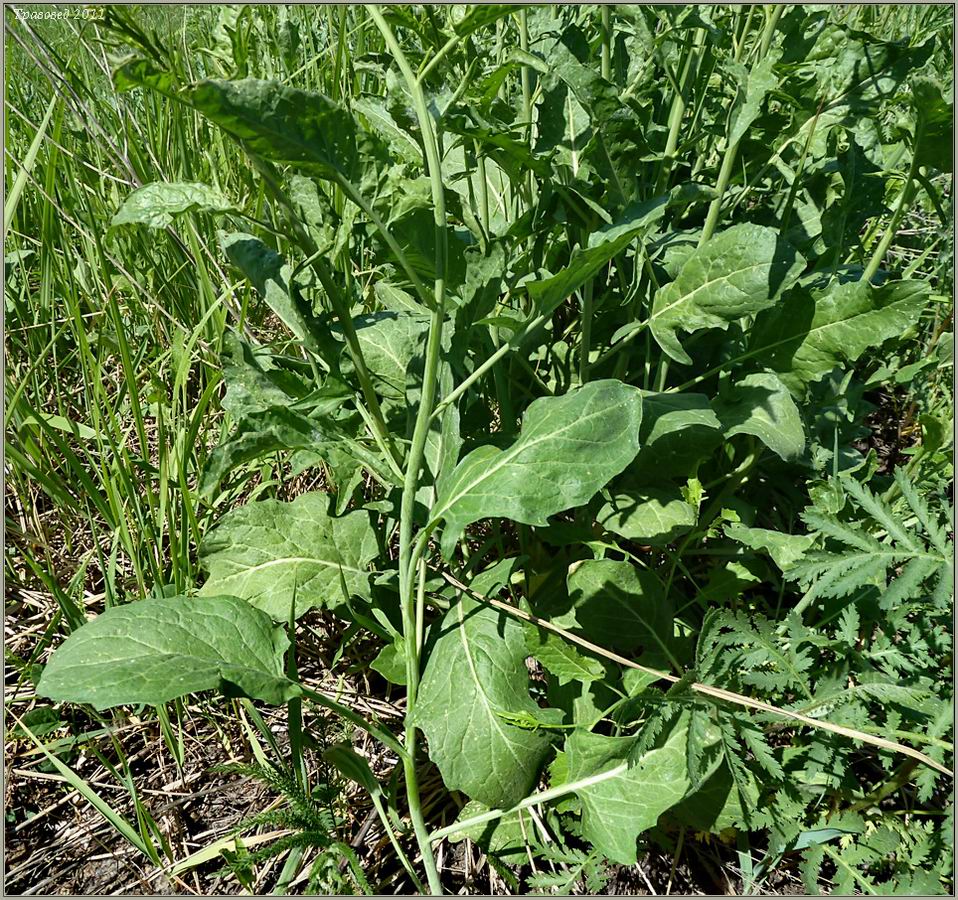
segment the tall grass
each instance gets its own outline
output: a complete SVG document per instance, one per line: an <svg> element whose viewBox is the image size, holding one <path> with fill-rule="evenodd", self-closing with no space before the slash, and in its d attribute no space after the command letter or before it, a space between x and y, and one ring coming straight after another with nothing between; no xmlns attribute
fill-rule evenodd
<svg viewBox="0 0 958 900"><path fill-rule="evenodd" d="M226 271L212 220L193 219L161 232L108 228L122 199L141 183L200 180L243 202L249 215L265 219L263 190L238 148L194 113L144 92L117 93L110 77L120 49L109 25L83 20L21 20L5 11L5 362L5 583L12 616L21 617L7 646L7 708L18 718L36 709L31 681L47 649L102 609L149 595L186 592L193 586L197 542L216 510L200 503L195 492L198 471L228 425L219 409L221 387L220 352L226 326L242 329L253 341L270 342L279 331L246 282ZM114 26L134 29L168 56L171 67L196 77L234 74L233 39L246 46L256 74L289 79L336 97L361 87L349 74L351 49L366 40L363 11L340 8L247 9L232 40L230 30L241 7L163 6L108 10ZM129 769L141 736L116 730L116 721L102 720L94 748L111 782L126 794L125 813L106 794L34 739L27 723L20 732L31 767L41 760L103 815L119 836L157 865L172 860ZM143 711L143 728L163 736L166 764L183 764L185 735L208 713L200 704ZM255 468L243 491L278 491L286 475L273 463ZM262 756L255 729L221 737L234 757ZM259 718L258 730L272 743L273 736Z"/></svg>

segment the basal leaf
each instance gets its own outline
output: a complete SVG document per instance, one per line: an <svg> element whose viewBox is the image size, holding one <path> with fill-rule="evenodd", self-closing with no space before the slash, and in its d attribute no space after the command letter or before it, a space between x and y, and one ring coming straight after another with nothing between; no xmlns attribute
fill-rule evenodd
<svg viewBox="0 0 958 900"><path fill-rule="evenodd" d="M555 608L550 617L555 624L581 633L602 646L631 652L641 646L650 651L667 653L673 641L673 612L658 580L651 572L640 569L628 562L612 560L584 560L573 565L567 579L570 609L557 615Z"/></svg>
<svg viewBox="0 0 958 900"><path fill-rule="evenodd" d="M642 408L640 391L613 379L589 383L563 396L539 398L526 409L519 438L505 451L489 445L477 448L461 460L443 488L431 516L435 520L446 518L444 541L447 550L469 524L483 518L504 517L531 525L547 525L548 516L584 503L633 460L638 450Z"/></svg>
<svg viewBox="0 0 958 900"><path fill-rule="evenodd" d="M330 498L324 493L305 493L289 503L276 500L255 501L227 513L205 539L201 548L200 559L209 576L201 591L204 595L228 593L242 598L279 621L288 621L295 596L294 613L297 617L312 607L338 608L344 605L343 582L348 593L365 597L369 595L369 564L378 554L378 543L367 512L359 510L337 518L328 514Z"/></svg>
<svg viewBox="0 0 958 900"><path fill-rule="evenodd" d="M838 284L822 293L794 291L780 309L770 310L758 317L749 336L747 356L778 373L783 383L796 395L803 395L807 385L820 379L841 362L854 362L869 348L880 346L884 341L900 336L916 322L926 302L928 288L925 283L914 281L893 282L877 288L859 281Z"/></svg>
<svg viewBox="0 0 958 900"><path fill-rule="evenodd" d="M502 714L543 714L528 694L527 652L522 626L510 617L463 595L438 626L438 636L429 655L419 689L414 717L416 724L428 738L430 758L437 764L447 788L460 791L488 806L504 808L516 804L532 790L550 744L549 732L521 728L505 720Z"/></svg>
<svg viewBox="0 0 958 900"><path fill-rule="evenodd" d="M398 161L421 166L423 161L423 154L419 144L413 136L398 124L383 102L373 97L357 97L351 101L352 109L361 114L373 129L386 141Z"/></svg>
<svg viewBox="0 0 958 900"><path fill-rule="evenodd" d="M346 385L334 378L328 377L321 387L311 390L303 368L303 361L280 356L261 346L251 345L232 332L226 331L224 335L224 347L221 359L226 390L221 406L238 422L248 415L274 407L291 407L312 413L330 414L338 410L354 394Z"/></svg>
<svg viewBox="0 0 958 900"><path fill-rule="evenodd" d="M44 670L36 691L51 699L90 704L99 709L124 704L161 704L189 693L213 689L230 690L234 687L247 696L277 705L298 694L299 688L284 677L283 657L288 641L282 628L245 601L232 596L212 596L201 598L150 599L110 608L76 631L58 648Z"/></svg>
<svg viewBox="0 0 958 900"><path fill-rule="evenodd" d="M690 364L692 360L682 348L676 335L677 331L691 332L712 328L727 328L729 323L773 305L779 296L796 282L804 266L804 259L771 229L751 224L739 224L720 232L688 256L674 281L656 291L649 324L656 341L669 356L681 363Z"/></svg>
<svg viewBox="0 0 958 900"><path fill-rule="evenodd" d="M768 372L746 375L713 402L713 408L721 422L726 435L749 434L759 438L765 445L784 460L794 460L801 456L805 446L805 432L800 412L788 390L776 374Z"/></svg>
<svg viewBox="0 0 958 900"><path fill-rule="evenodd" d="M331 420L319 421L287 407L273 406L261 411L246 414L232 436L210 453L201 475L199 489L201 496L211 498L222 481L231 471L246 463L261 459L269 454L284 451L303 451L326 458L331 449L347 449L352 457L388 481L390 477L382 468L383 464L369 451L357 442L349 439Z"/></svg>
<svg viewBox="0 0 958 900"><path fill-rule="evenodd" d="M652 483L670 476L686 476L694 471L697 464L711 455L722 439L722 426L706 396L702 394L677 392L673 393L643 392L643 419L640 435L642 446L630 470L641 482Z"/></svg>
<svg viewBox="0 0 958 900"><path fill-rule="evenodd" d="M668 485L661 487L639 487L610 490L608 501L598 510L597 521L602 527L630 541L658 546L669 543L688 531L697 521L697 512L684 498L678 485Z"/></svg>
<svg viewBox="0 0 958 900"><path fill-rule="evenodd" d="M705 782L700 788L683 800L674 809L672 814L685 825L696 830L716 834L730 828L743 825L747 819L748 811L743 811L742 798L727 765L721 765ZM745 786L747 806L755 807L759 797L759 787L751 773L746 770Z"/></svg>
<svg viewBox="0 0 958 900"><path fill-rule="evenodd" d="M218 190L202 183L170 183L158 182L145 185L132 192L123 202L111 222L112 227L131 224L141 224L156 229L164 228L170 225L177 216L190 212L211 212L220 213L235 212L235 206Z"/></svg>
<svg viewBox="0 0 958 900"><path fill-rule="evenodd" d="M743 138L752 124L760 115L762 104L767 93L778 85L779 80L773 69L781 55L780 51L772 50L749 70L739 65L733 71L740 80L738 91L731 113L728 142L730 146Z"/></svg>
<svg viewBox="0 0 958 900"><path fill-rule="evenodd" d="M677 721L661 746L646 752L631 769L627 759L634 737L611 737L578 730L568 737L565 747L569 769L568 782L589 781L575 791L582 803L582 835L612 861L627 866L637 862L636 840L643 833L656 825L660 815L683 799L690 787L686 759L687 713Z"/></svg>
<svg viewBox="0 0 958 900"><path fill-rule="evenodd" d="M292 280L293 268L285 262L282 256L251 235L238 232L229 234L220 233L220 243L229 260L245 275L266 303L302 344L315 353L328 357L328 350L317 340L313 313Z"/></svg>
<svg viewBox="0 0 958 900"><path fill-rule="evenodd" d="M347 110L323 95L287 86L276 81L248 78L234 81L204 80L190 89L187 96L192 105L207 117L243 143L252 152L275 163L294 165L324 177L342 176L352 180L359 169L356 122Z"/></svg>
<svg viewBox="0 0 958 900"><path fill-rule="evenodd" d="M303 415L282 407L273 407L266 410L246 415L239 430L223 443L212 450L206 461L199 480L199 492L202 497L211 498L225 477L232 471L244 463L256 460L276 451L293 450L313 450L328 438L316 424Z"/></svg>
<svg viewBox="0 0 958 900"><path fill-rule="evenodd" d="M428 328L428 319L421 315L386 312L382 312L356 317L354 323L360 347L378 393L388 400L403 400L406 395L406 383L407 369L417 354L421 354L425 332Z"/></svg>

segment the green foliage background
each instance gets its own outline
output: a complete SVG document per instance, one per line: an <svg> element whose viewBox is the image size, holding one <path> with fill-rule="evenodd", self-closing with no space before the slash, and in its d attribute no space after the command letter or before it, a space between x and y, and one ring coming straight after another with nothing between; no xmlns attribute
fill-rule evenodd
<svg viewBox="0 0 958 900"><path fill-rule="evenodd" d="M302 694L398 748L390 732L300 685L286 645L310 646L309 610L335 616L368 675L409 695L404 737L425 735L423 751L385 787L350 756L338 771L371 792L411 890L424 887L404 854L427 824L436 839L478 841L513 891L606 890L613 871L655 851L679 857L690 841L735 847L743 892L800 878L807 892L946 893L952 889L952 779L933 768L952 766L953 305L951 17L946 7L383 7L383 24L365 7L110 8L63 24L7 18L6 325L7 590L22 637L7 652L14 711L36 717L50 698L94 705L152 704L171 735L167 701L214 687L288 708L293 775L265 779L292 802L291 822L311 839L276 846L286 876L312 859L311 888L371 889L336 819L309 815L309 740L297 741ZM430 760L447 789L429 823L418 823L415 769ZM43 596L52 618L40 634L26 632L25 590ZM637 665L635 669L528 622L528 613ZM159 865L168 848L141 820L138 848ZM778 715L701 692L703 683L779 709ZM857 731L859 738L798 724L781 710ZM261 857L231 861L244 886ZM860 736L902 743L925 757L909 757ZM418 72L423 102L401 70L400 58ZM483 601L491 596L527 614L525 621Z"/></svg>

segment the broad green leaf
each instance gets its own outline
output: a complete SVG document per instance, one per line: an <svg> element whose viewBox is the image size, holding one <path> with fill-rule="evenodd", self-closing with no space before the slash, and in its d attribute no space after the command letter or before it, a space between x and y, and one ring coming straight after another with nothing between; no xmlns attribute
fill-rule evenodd
<svg viewBox="0 0 958 900"><path fill-rule="evenodd" d="M294 450L314 450L322 443L328 440L328 436L322 432L317 424L303 415L282 407L272 407L267 410L246 415L239 430L209 454L200 477L199 492L203 498L212 498L223 479L238 466L277 451Z"/></svg>
<svg viewBox="0 0 958 900"><path fill-rule="evenodd" d="M235 433L225 442L213 450L207 460L201 476L199 488L200 495L210 499L225 476L239 466L279 451L302 451L326 459L332 449L348 450L351 456L389 482L390 476L378 458L357 442L351 439L330 420L319 421L288 408L273 406L262 411L245 415Z"/></svg>
<svg viewBox="0 0 958 900"><path fill-rule="evenodd" d="M698 594L699 601L707 605L724 605L732 601L737 601L743 592L760 583L763 578L756 571L762 572L751 560L748 565L735 561L730 561L711 569L706 583L700 586Z"/></svg>
<svg viewBox="0 0 958 900"><path fill-rule="evenodd" d="M453 16L453 29L458 37L464 37L487 25L494 23L499 19L517 12L522 8L517 5L491 4L483 4L470 7L463 6L452 8ZM457 15L461 10L466 12L461 18Z"/></svg>
<svg viewBox="0 0 958 900"><path fill-rule="evenodd" d="M285 262L282 256L251 235L243 233L227 234L220 232L220 243L230 262L243 272L266 303L306 348L323 357L330 359L328 341L325 345L317 339L317 329L314 316L307 302L303 299L297 286L292 282L293 268Z"/></svg>
<svg viewBox="0 0 958 900"><path fill-rule="evenodd" d="M400 635L396 635L391 642L385 645L370 664L371 668L378 672L388 681L394 684L405 685L407 681L405 650L405 641Z"/></svg>
<svg viewBox="0 0 958 900"><path fill-rule="evenodd" d="M369 97L352 98L351 104L352 109L362 115L369 124L388 144L398 161L420 166L423 162L423 151L413 136L398 124L384 103L380 99Z"/></svg>
<svg viewBox="0 0 958 900"><path fill-rule="evenodd" d="M657 546L669 543L688 531L697 521L697 511L686 502L678 485L667 485L663 487L641 487L610 490L609 499L599 510L596 519L604 528L628 540Z"/></svg>
<svg viewBox="0 0 958 900"><path fill-rule="evenodd" d="M374 286L374 291L376 298L386 310L391 312L421 314L423 306L410 294L396 285L386 281L377 281Z"/></svg>
<svg viewBox="0 0 958 900"><path fill-rule="evenodd" d="M806 551L812 547L816 539L814 535L789 534L769 529L747 527L738 523L731 523L724 526L726 536L754 550L763 550L769 553L776 565L784 572L803 559Z"/></svg>
<svg viewBox="0 0 958 900"><path fill-rule="evenodd" d="M674 281L656 291L649 324L656 341L669 356L681 363L690 364L692 360L682 348L676 335L677 330L691 333L702 329L727 328L729 323L773 305L778 297L796 282L804 266L804 259L771 229L752 224L739 224L720 232L688 256Z"/></svg>
<svg viewBox="0 0 958 900"><path fill-rule="evenodd" d="M159 182L145 185L132 192L123 202L111 222L112 227L131 224L141 224L156 229L164 228L170 225L177 216L190 212L211 212L220 213L235 212L235 206L216 189L201 183L165 183Z"/></svg>
<svg viewBox="0 0 958 900"><path fill-rule="evenodd" d="M248 150L273 162L297 166L324 177L342 176L351 180L358 170L357 129L355 121L348 111L323 95L287 86L275 81L247 78L235 81L209 80L201 81L189 91L188 98L192 105L207 117L242 142Z"/></svg>
<svg viewBox="0 0 958 900"><path fill-rule="evenodd" d="M548 73L549 67L539 56L523 51L515 46L499 56L502 63L470 83L465 96L484 116L488 116L492 107L499 98L502 86L511 73L521 66L527 66L541 74Z"/></svg>
<svg viewBox="0 0 958 900"><path fill-rule="evenodd" d="M602 663L579 650L576 646L558 635L540 628L530 623L524 626L528 653L539 661L543 667L557 678L560 686L571 682L584 683L602 678L605 673Z"/></svg>
<svg viewBox="0 0 958 900"><path fill-rule="evenodd" d="M149 88L169 98L175 98L177 88L173 74L159 69L153 63L145 59L132 58L121 63L114 71L113 75L114 83L118 92L124 92L139 88Z"/></svg>
<svg viewBox="0 0 958 900"><path fill-rule="evenodd" d="M316 244L316 252L324 259L336 259L350 242L358 208L353 204L346 204L339 213L319 184L319 179L292 172L287 180L286 191L290 204Z"/></svg>
<svg viewBox="0 0 958 900"><path fill-rule="evenodd" d="M742 798L727 765L721 765L699 789L682 800L671 813L683 824L697 831L717 834L727 829L743 825L748 815L742 808ZM759 787L751 773L746 770L747 779L743 785L747 801L753 809L758 803Z"/></svg>
<svg viewBox="0 0 958 900"><path fill-rule="evenodd" d="M234 687L246 696L277 705L299 694L298 686L285 679L283 659L288 642L283 629L245 601L231 596L211 596L203 598L150 599L110 608L73 633L54 653L38 684L37 693L51 699L90 704L99 710L122 704L161 704L186 694L213 689L233 692Z"/></svg>
<svg viewBox="0 0 958 900"><path fill-rule="evenodd" d="M422 352L425 333L428 329L428 318L420 315L384 312L354 317L357 336L365 360L379 395L390 400L403 400L406 395L406 385L407 369L415 357Z"/></svg>
<svg viewBox="0 0 958 900"><path fill-rule="evenodd" d="M631 737L611 737L578 730L569 735L565 745L568 765L568 782L582 782L576 793L582 802L582 831L585 838L613 862L631 866L637 862L636 840L641 834L656 825L661 815L682 800L690 788L686 759L687 713L676 722L663 744L645 754L631 769L626 759L635 739Z"/></svg>
<svg viewBox="0 0 958 900"><path fill-rule="evenodd" d="M539 139L543 147L554 145L564 126L563 142L565 146L558 158L575 172L589 165L606 185L604 203L623 207L635 194L641 167L636 165L636 160L646 158L649 152L641 107L630 96L632 90L621 92L619 87L600 75L589 57L589 39L577 26L565 26L556 40L548 31L536 45L536 49L550 64L550 69L541 79L543 98L540 108L540 121L556 123L544 129L540 126ZM579 121L574 109L582 109L585 122Z"/></svg>
<svg viewBox="0 0 958 900"><path fill-rule="evenodd" d="M621 692L613 687L618 684L621 676L621 668L616 664L607 660L602 660L603 675L596 679L573 679L560 683L559 678L549 679L547 686L547 698L550 706L561 710L564 714L563 722L590 729L603 718L608 710L621 699ZM537 604L536 612L547 620L554 620L548 608L539 609ZM574 632L577 628L567 629Z"/></svg>
<svg viewBox="0 0 958 900"><path fill-rule="evenodd" d="M755 436L785 461L800 458L805 446L805 432L801 415L789 391L776 374L768 372L746 375L713 402L713 408L721 422L726 435L747 434Z"/></svg>
<svg viewBox="0 0 958 900"><path fill-rule="evenodd" d="M243 36L245 22L250 18L251 7L245 4L220 7L212 33L212 45L207 51L234 74L245 75L247 70L248 48Z"/></svg>
<svg viewBox="0 0 958 900"><path fill-rule="evenodd" d="M226 390L222 405L237 422L246 416L273 407L295 407L300 411L332 413L354 394L347 386L330 377L318 390L310 391L308 379L301 374L302 361L282 358L262 347L249 344L232 332L224 333L224 348L221 359Z"/></svg>
<svg viewBox="0 0 958 900"><path fill-rule="evenodd" d="M710 456L722 440L721 424L705 395L692 393L663 393L643 392L643 419L640 436L642 446L630 471L641 481L651 483L670 476L688 476L700 461Z"/></svg>
<svg viewBox="0 0 958 900"><path fill-rule="evenodd" d="M807 385L825 376L838 364L854 362L868 349L879 346L887 340L900 336L916 323L926 302L928 287L924 282L904 281L890 283L877 288L862 282L847 282L816 295L803 291L793 292L780 309L770 310L758 317L749 335L747 356L778 373L783 383L796 395L803 395Z"/></svg>
<svg viewBox="0 0 958 900"><path fill-rule="evenodd" d="M580 247L572 252L568 266L552 277L541 280L527 282L524 286L535 303L539 314L548 315L575 291L596 275L614 257L624 250L635 238L665 214L670 199L669 195L662 195L651 200L637 204L625 211L619 221L605 227L590 235L587 248Z"/></svg>
<svg viewBox="0 0 958 900"><path fill-rule="evenodd" d="M954 119L953 102L949 104L942 94L948 94L935 79L920 75L911 78L911 86L916 113L922 126L922 138L915 149L918 164L937 169L942 172L951 172L953 168L953 145Z"/></svg>
<svg viewBox="0 0 958 900"><path fill-rule="evenodd" d="M909 70L920 68L930 55L931 41L917 47L909 47L906 41L885 42L844 25L822 23L797 40L783 44L783 62L797 64L796 74L807 76L814 87L809 103L811 112L825 104L829 107L847 105L851 99L873 101L883 96L893 96ZM808 46L809 37L813 39L814 45Z"/></svg>
<svg viewBox="0 0 958 900"><path fill-rule="evenodd" d="M413 719L428 739L430 758L437 764L447 788L460 791L488 806L505 808L516 804L532 790L551 742L548 732L520 728L504 720L501 714L543 714L528 694L527 652L522 626L511 618L464 595L443 618L425 667Z"/></svg>
<svg viewBox="0 0 958 900"><path fill-rule="evenodd" d="M405 175L397 168L393 169L377 201L387 226L409 267L423 280L434 281L436 276L436 227L431 186L427 177L411 178ZM465 276L464 252L472 243L472 234L448 223L445 230L446 262L445 275L450 285L461 284ZM462 219L463 211L459 196L453 192L447 192L447 221L451 223ZM371 228L370 235L392 262L405 267L377 227Z"/></svg>
<svg viewBox="0 0 958 900"><path fill-rule="evenodd" d="M642 408L640 391L615 380L603 380L589 383L563 396L539 398L526 409L519 438L506 451L487 444L471 452L459 463L442 490L431 516L435 520L445 518L444 548L449 549L467 525L484 518L503 517L533 525L547 525L548 516L588 501L596 492L633 460L638 450Z"/></svg>
<svg viewBox="0 0 958 900"><path fill-rule="evenodd" d="M753 122L760 116L762 104L767 93L778 86L779 79L773 70L781 55L780 51L773 49L760 61L749 69L739 64L729 66L739 79L738 92L732 108L728 141L728 145L733 145L743 138Z"/></svg>
<svg viewBox="0 0 958 900"><path fill-rule="evenodd" d="M365 597L369 595L369 564L378 554L378 543L367 512L359 510L338 518L329 516L329 495L314 492L301 495L291 502L272 500L254 501L227 513L204 541L200 553L201 564L210 574L200 593L207 595L228 593L242 598L279 621L288 621L292 606L297 618L312 607L338 608L344 605L343 582L348 593Z"/></svg>
<svg viewBox="0 0 958 900"><path fill-rule="evenodd" d="M479 320L493 313L502 293L503 279L508 268L508 257L502 242L494 242L485 254L481 254L477 248L468 248L465 252L466 271L464 281L460 289L461 303L455 314L457 328L453 340L464 340L468 338L470 328Z"/></svg>
<svg viewBox="0 0 958 900"><path fill-rule="evenodd" d="M556 625L581 633L602 646L631 652L641 646L648 650L668 653L673 641L673 612L658 580L650 571L639 569L629 562L610 560L584 560L572 565L567 581L570 609L563 611L554 608L549 618Z"/></svg>
<svg viewBox="0 0 958 900"><path fill-rule="evenodd" d="M528 861L527 845L534 840L536 833L536 826L528 810L520 810L505 815L487 823L471 826L449 835L449 841L457 843L467 838L478 844L482 849L509 864L520 865ZM469 801L461 811L457 821L462 821L489 812L489 807L476 801Z"/></svg>
<svg viewBox="0 0 958 900"><path fill-rule="evenodd" d="M550 173L550 167L544 158L533 154L520 131L506 131L499 127L489 125L477 110L471 109L469 115L458 111L445 117L443 121L444 126L449 132L478 143L489 157L494 160L508 175L513 182L523 177L524 171L530 170L541 178L548 177Z"/></svg>

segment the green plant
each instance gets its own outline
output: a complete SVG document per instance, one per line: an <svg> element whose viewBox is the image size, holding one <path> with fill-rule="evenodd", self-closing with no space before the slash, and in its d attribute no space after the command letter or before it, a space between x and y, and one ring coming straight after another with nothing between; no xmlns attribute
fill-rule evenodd
<svg viewBox="0 0 958 900"><path fill-rule="evenodd" d="M233 428L204 465L198 493L219 520L202 538L200 596L157 597L111 608L70 636L43 670L40 695L94 705L157 704L210 688L272 704L317 703L383 742L398 758L404 797L351 758L343 766L369 792L397 853L418 880L393 831L403 805L431 894L444 890L432 847L443 837L476 829L487 846L508 847L525 810L548 809L570 846L539 854L569 872L529 882L543 889L602 884L602 861L627 865L671 828L767 835L769 856L805 851L805 873L817 873L832 838L873 832L835 827L916 780L918 802L941 802L948 744L947 623L952 580L937 447L926 441L889 485L843 415L883 347L907 348L936 302L929 281L880 271L898 228L930 178L948 173L949 92L923 70L933 47L882 42L808 9L521 9L498 6L449 11L369 7L358 14L368 50L353 66L354 96L329 97L278 79L247 78L254 56L238 16L223 24L230 39L210 77L197 80L118 9L107 24L138 52L114 71L116 86L203 116L249 154L248 181L231 191L190 180L143 185L124 200L111 225L162 228L190 212L222 217L221 249L290 333L282 345L260 346L237 332L223 337L224 405ZM370 667L407 691L402 735L299 681L285 657L300 617L318 606L373 634L382 648ZM321 470L328 490L228 507L252 462L283 452L293 471ZM455 824L431 829L422 808L422 734L446 787L473 801ZM516 28L522 50L477 51ZM854 867L882 869L861 843Z"/></svg>
<svg viewBox="0 0 958 900"><path fill-rule="evenodd" d="M309 893L332 894L372 893L354 850L337 838L338 821L332 805L339 792L336 786L328 784L306 792L292 768L268 764L236 764L225 767L226 771L256 780L280 795L281 805L253 816L239 824L235 830L236 836L259 826L271 826L287 833L250 852L242 847L227 857L226 869L236 876L246 888L253 891L252 874L255 865L280 856L291 850L315 850L315 857L310 864L307 887Z"/></svg>

